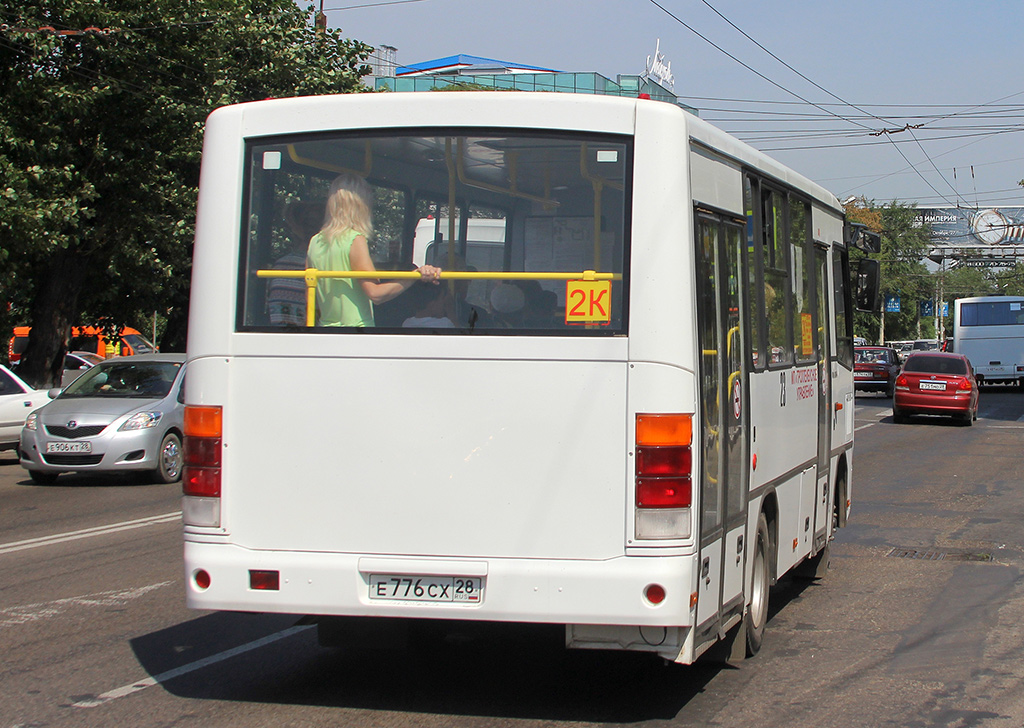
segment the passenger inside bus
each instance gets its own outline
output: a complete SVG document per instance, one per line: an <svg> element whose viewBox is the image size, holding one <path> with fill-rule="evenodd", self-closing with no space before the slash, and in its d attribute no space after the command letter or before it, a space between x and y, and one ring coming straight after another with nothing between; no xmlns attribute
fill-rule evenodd
<svg viewBox="0 0 1024 728"><path fill-rule="evenodd" d="M414 314L402 322L402 327L439 328L455 328L455 305L446 285L435 285L424 283L417 283L411 288L406 296Z"/></svg>
<svg viewBox="0 0 1024 728"><path fill-rule="evenodd" d="M323 221L323 204L309 202L289 202L285 209L284 218L288 228L283 255L277 258L271 267L275 269L292 270L302 270L306 268L305 252L311 237L317 233ZM282 326L306 326L306 288L302 278L271 278L267 287L267 308L270 324Z"/></svg>
<svg viewBox="0 0 1024 728"><path fill-rule="evenodd" d="M353 174L344 173L338 176L331 185L324 226L310 241L307 252L307 266L322 271L377 271L369 253L368 238L373 232L371 217L372 197L370 185L363 178ZM382 282L370 279L324 278L317 281L317 325L324 326L365 327L374 326L373 304L386 302L402 294L417 282L411 278ZM421 280L435 284L439 282L441 269L430 265L417 267Z"/></svg>

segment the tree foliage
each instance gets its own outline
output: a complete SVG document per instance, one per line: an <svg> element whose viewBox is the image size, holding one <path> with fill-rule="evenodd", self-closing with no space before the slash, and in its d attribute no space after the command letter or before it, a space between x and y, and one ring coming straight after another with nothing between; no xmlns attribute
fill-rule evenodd
<svg viewBox="0 0 1024 728"><path fill-rule="evenodd" d="M105 318L140 327L157 310L166 320L165 350L183 349L203 119L217 106L266 98L362 90L358 77L370 71L363 63L371 48L331 30L317 32L309 22L313 8L301 9L290 0L32 0L12 0L0 13L0 132L7 143L0 150L0 304L0 332L22 322L34 327L21 369L37 385L49 384L60 367L69 325Z"/></svg>
<svg viewBox="0 0 1024 728"><path fill-rule="evenodd" d="M933 300L935 295L935 282L932 274L923 262L930 246L930 228L915 224L916 207L894 201L882 206L862 198L846 204L847 217L850 221L866 224L870 230L881 233L881 253L877 256L881 263L881 289L884 295L899 296L901 303L901 312L876 314L858 313L855 319L856 334L874 342L934 337L934 321L920 318L919 302Z"/></svg>

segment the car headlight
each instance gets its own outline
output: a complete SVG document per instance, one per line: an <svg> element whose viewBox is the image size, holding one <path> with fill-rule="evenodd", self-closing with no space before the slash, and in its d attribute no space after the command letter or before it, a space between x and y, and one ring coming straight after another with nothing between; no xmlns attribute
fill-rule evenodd
<svg viewBox="0 0 1024 728"><path fill-rule="evenodd" d="M120 431L126 431L143 429L153 427L159 423L163 413L158 411L151 412L140 412L133 415L126 420L118 429Z"/></svg>
<svg viewBox="0 0 1024 728"><path fill-rule="evenodd" d="M24 427L29 430L34 431L37 429L37 420L38 416L37 412L33 412L28 415L25 422Z"/></svg>

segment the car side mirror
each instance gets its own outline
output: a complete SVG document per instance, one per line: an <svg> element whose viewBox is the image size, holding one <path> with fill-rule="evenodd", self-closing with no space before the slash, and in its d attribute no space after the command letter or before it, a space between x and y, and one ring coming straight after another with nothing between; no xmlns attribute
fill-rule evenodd
<svg viewBox="0 0 1024 728"><path fill-rule="evenodd" d="M52 388L47 391L47 394L50 399L54 399L61 393L62 389L60 388Z"/></svg>
<svg viewBox="0 0 1024 728"><path fill-rule="evenodd" d="M875 260L865 258L858 261L855 276L854 296L856 310L875 313L880 312L880 262Z"/></svg>

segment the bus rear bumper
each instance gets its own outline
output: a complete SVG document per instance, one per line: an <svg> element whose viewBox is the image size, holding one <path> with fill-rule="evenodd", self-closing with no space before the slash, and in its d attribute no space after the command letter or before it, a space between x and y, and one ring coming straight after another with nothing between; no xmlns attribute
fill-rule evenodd
<svg viewBox="0 0 1024 728"><path fill-rule="evenodd" d="M248 550L233 544L185 542L186 606L195 609L298 614L547 623L612 626L687 627L692 625L691 593L697 589L692 556L637 557L625 556L599 561L539 559L435 559L418 557L364 556L336 553L301 553ZM468 603L371 599L370 586L373 575L418 578L422 576L476 577L482 579L483 595L479 603ZM277 589L255 588L252 572L276 574ZM656 605L645 597L650 585L661 585L665 598Z"/></svg>

